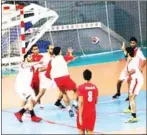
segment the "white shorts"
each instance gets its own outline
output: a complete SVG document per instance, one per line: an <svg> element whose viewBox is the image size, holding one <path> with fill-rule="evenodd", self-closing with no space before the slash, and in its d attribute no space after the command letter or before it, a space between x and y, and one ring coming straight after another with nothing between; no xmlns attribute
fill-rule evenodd
<svg viewBox="0 0 147 135"><path fill-rule="evenodd" d="M27 99L28 101L28 97L30 97L34 100L36 100L36 97L34 91L31 86L31 82L32 78L31 74L29 75L30 74L26 74L29 76L21 76L18 74L16 78L15 87L16 92L18 93L21 99L26 101Z"/></svg>
<svg viewBox="0 0 147 135"><path fill-rule="evenodd" d="M123 81L128 79L128 76L127 78L125 70L123 70L120 75L119 80Z"/></svg>
<svg viewBox="0 0 147 135"><path fill-rule="evenodd" d="M33 89L30 93L20 92L18 92L19 97L23 100L26 101L30 99L31 98L36 101L36 97Z"/></svg>
<svg viewBox="0 0 147 135"><path fill-rule="evenodd" d="M130 86L129 89L129 93L132 94L138 95L138 94L142 87L143 83L143 78L139 78L141 79L135 79L131 80Z"/></svg>
<svg viewBox="0 0 147 135"><path fill-rule="evenodd" d="M55 81L50 79L45 76L45 72L41 72L43 73L40 73L40 89L42 89L46 90L52 88L56 88L57 87Z"/></svg>

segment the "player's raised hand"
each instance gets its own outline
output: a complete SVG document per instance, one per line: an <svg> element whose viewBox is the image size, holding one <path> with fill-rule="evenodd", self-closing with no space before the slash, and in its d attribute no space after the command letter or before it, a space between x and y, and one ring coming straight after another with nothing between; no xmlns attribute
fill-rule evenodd
<svg viewBox="0 0 147 135"><path fill-rule="evenodd" d="M126 49L126 46L124 41L122 44L122 47L121 47L123 51Z"/></svg>

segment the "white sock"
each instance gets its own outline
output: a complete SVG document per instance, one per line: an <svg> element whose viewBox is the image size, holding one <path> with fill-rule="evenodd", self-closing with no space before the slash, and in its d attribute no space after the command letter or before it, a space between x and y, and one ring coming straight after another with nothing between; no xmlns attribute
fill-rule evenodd
<svg viewBox="0 0 147 135"><path fill-rule="evenodd" d="M67 107L68 111L71 110L71 106L69 106Z"/></svg>
<svg viewBox="0 0 147 135"><path fill-rule="evenodd" d="M78 106L78 102L75 100L74 99L73 104L76 106Z"/></svg>

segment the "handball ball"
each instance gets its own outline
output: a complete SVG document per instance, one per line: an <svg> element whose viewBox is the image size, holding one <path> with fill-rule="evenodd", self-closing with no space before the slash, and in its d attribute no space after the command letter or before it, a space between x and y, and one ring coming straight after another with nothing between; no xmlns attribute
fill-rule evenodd
<svg viewBox="0 0 147 135"><path fill-rule="evenodd" d="M92 37L92 43L94 44L98 44L99 42L99 38L97 37Z"/></svg>

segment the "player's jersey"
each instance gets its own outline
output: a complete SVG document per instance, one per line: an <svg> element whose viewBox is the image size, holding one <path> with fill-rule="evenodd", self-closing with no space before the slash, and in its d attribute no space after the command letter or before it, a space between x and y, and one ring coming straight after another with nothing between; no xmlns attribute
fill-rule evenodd
<svg viewBox="0 0 147 135"><path fill-rule="evenodd" d="M47 68L49 63L53 57L54 56L49 56L49 54L47 52L45 55L44 53L42 60L43 62L42 67L43 67ZM47 77L45 75L45 71L41 72L39 74L41 78L43 77Z"/></svg>
<svg viewBox="0 0 147 135"><path fill-rule="evenodd" d="M67 68L67 63L64 59L63 56L59 55L59 56L54 57L51 62L51 66L50 64L51 68L50 74L52 78L57 78L69 75L68 66Z"/></svg>
<svg viewBox="0 0 147 135"><path fill-rule="evenodd" d="M16 77L16 85L21 85L23 88L25 84L26 85L29 86L30 85L32 80L33 72L31 68L32 67L25 67L25 69L23 65L26 63L22 62L20 65L19 71ZM17 92L22 92L22 90L25 91L23 90L27 91L27 89L26 89L20 88L22 89L16 89Z"/></svg>
<svg viewBox="0 0 147 135"><path fill-rule="evenodd" d="M133 57L135 58L131 58L133 59L129 62L127 62L125 69L126 72L130 72L133 68L135 71L135 73L131 75L132 80L133 79L138 79L136 78L141 79L143 79L143 76L138 66L139 62L139 59L137 57Z"/></svg>
<svg viewBox="0 0 147 135"><path fill-rule="evenodd" d="M43 67L47 67L48 65L48 64L53 57L54 56L49 56L49 54L47 53L45 54L44 54L42 59L43 63L43 65L42 63Z"/></svg>
<svg viewBox="0 0 147 135"><path fill-rule="evenodd" d="M134 56L139 59L138 67L140 64L141 66L142 61L146 60L146 59L141 50L137 47L134 49Z"/></svg>
<svg viewBox="0 0 147 135"><path fill-rule="evenodd" d="M83 102L83 117L85 117L95 114L96 110L96 103L98 96L98 90L96 86L94 84L90 83L85 83L81 85L78 87L78 94L79 96L83 96L84 101Z"/></svg>
<svg viewBox="0 0 147 135"><path fill-rule="evenodd" d="M43 57L44 56L39 54L37 55L32 54L31 56L32 58L32 62L39 62Z"/></svg>

